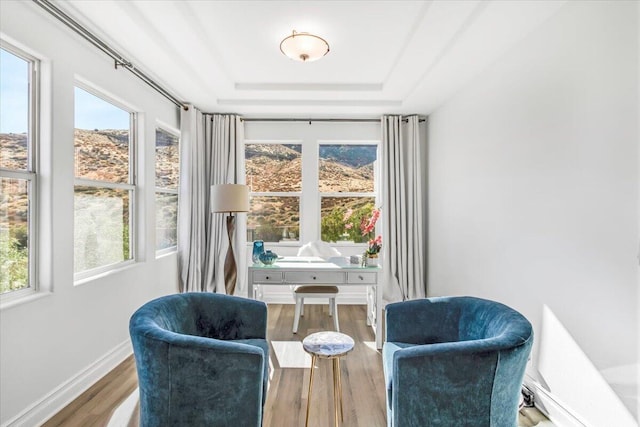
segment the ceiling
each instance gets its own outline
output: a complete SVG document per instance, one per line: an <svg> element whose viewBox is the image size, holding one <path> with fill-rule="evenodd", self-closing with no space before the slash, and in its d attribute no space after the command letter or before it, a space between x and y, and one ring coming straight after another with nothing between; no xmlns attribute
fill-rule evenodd
<svg viewBox="0 0 640 427"><path fill-rule="evenodd" d="M564 1L196 1L143 0L139 1L71 0L54 3L105 41L179 99L206 112L233 112L248 116L291 117L375 117L383 113L428 114L557 11ZM323 59L309 63L294 62L279 51L279 43L294 30L317 34L329 42L331 50Z"/></svg>

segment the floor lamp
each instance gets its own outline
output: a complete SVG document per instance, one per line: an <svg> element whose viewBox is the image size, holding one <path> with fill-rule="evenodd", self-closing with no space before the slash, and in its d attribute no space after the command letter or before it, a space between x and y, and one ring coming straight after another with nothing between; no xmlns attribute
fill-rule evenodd
<svg viewBox="0 0 640 427"><path fill-rule="evenodd" d="M212 213L226 213L230 214L226 218L226 223L229 245L226 256L224 266L224 275L226 294L233 295L236 286L237 270L232 243L232 239L235 228L235 217L233 213L249 211L249 186L238 184L220 184L211 186L210 200Z"/></svg>

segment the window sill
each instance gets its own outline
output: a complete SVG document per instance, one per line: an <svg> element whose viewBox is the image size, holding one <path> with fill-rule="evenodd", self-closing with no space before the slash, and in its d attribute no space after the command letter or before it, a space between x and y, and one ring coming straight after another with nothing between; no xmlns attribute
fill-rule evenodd
<svg viewBox="0 0 640 427"><path fill-rule="evenodd" d="M34 292L27 295L20 296L13 298L7 298L0 301L0 312L17 306L35 301L43 298L48 297L53 295L53 293L48 291L42 291L38 292Z"/></svg>
<svg viewBox="0 0 640 427"><path fill-rule="evenodd" d="M159 259L164 258L171 255L177 254L177 248L178 247L175 246L168 248L156 251L155 259Z"/></svg>
<svg viewBox="0 0 640 427"><path fill-rule="evenodd" d="M74 286L80 286L109 276L115 274L131 269L137 266L139 262L132 260L121 263L121 264L116 267L105 271L98 272L90 276L74 279Z"/></svg>

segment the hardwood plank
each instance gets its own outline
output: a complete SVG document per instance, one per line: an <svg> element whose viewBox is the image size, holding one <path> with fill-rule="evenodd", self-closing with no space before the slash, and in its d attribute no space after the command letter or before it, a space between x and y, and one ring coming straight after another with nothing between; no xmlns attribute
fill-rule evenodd
<svg viewBox="0 0 640 427"><path fill-rule="evenodd" d="M268 306L268 337L271 343L271 379L264 412L263 427L302 426L305 420L310 369L310 357L307 361L301 345L302 339L310 333L333 329L333 320L328 314L328 305L305 305L305 315L301 318L297 335L292 333L294 304L273 304ZM361 305L340 305L338 311L341 331L352 337L356 343L354 350L341 360L344 418L343 426L386 427L385 389L381 353L376 350L373 330L365 323L366 309ZM135 392L133 399L137 400L137 378L133 356L131 356L43 425L47 427L72 426L109 426L110 421L116 422L115 411ZM329 360L320 359L316 366L309 424L314 427L333 425L332 366ZM533 427L541 423L550 423L536 408L524 408L519 419L518 427ZM115 426L138 427L139 408L136 406L125 423L119 417ZM281 354L274 350L277 346Z"/></svg>
<svg viewBox="0 0 640 427"><path fill-rule="evenodd" d="M106 426L114 410L133 392L137 389L137 378L134 359L131 355L107 375L97 382L43 425L47 427L74 426Z"/></svg>

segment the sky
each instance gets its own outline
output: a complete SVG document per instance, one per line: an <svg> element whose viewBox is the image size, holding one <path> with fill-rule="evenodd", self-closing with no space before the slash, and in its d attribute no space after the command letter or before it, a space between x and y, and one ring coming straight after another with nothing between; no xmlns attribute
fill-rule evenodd
<svg viewBox="0 0 640 427"><path fill-rule="evenodd" d="M29 94L29 62L3 49L0 49L0 133L23 133L28 131ZM75 127L82 129L129 129L129 123L130 117L129 113L81 89L75 87Z"/></svg>
<svg viewBox="0 0 640 427"><path fill-rule="evenodd" d="M75 87L75 128L84 129L129 129L130 113L117 107L82 89Z"/></svg>
<svg viewBox="0 0 640 427"><path fill-rule="evenodd" d="M27 124L28 122L29 100L28 96L29 78L28 79L29 67L28 62L2 49L0 52L0 133L22 133L27 132L28 128Z"/></svg>

